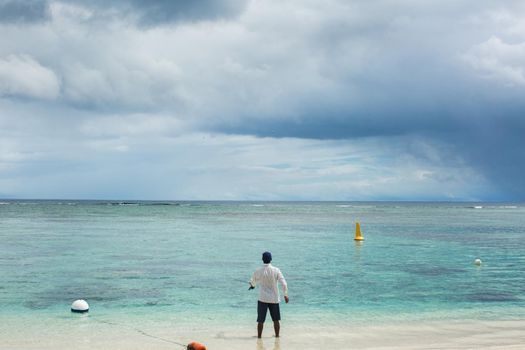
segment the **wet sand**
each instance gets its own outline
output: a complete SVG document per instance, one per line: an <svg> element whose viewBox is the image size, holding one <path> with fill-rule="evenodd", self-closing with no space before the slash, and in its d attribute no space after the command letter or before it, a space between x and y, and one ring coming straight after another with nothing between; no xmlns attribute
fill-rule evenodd
<svg viewBox="0 0 525 350"><path fill-rule="evenodd" d="M138 349L185 349L184 345L192 341L198 341L204 344L211 350L271 350L370 349L385 350L420 349L525 349L525 320L493 321L469 321L405 323L359 326L355 327L345 326L330 328L303 327L282 323L281 338L273 338L271 324L267 325L262 339L255 338L255 327L232 328L185 328L174 326L149 324L143 327L90 321L88 322L67 322L46 326L37 322L20 327L12 324L0 332L1 349L8 349Z"/></svg>

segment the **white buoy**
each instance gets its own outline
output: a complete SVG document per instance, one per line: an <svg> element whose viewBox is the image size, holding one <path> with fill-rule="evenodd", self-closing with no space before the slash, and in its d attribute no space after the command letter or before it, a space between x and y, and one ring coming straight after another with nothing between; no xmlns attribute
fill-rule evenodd
<svg viewBox="0 0 525 350"><path fill-rule="evenodd" d="M73 312L80 313L85 313L89 311L89 306L87 302L85 300L81 299L80 300L76 300L72 303L71 307L71 311Z"/></svg>
<svg viewBox="0 0 525 350"><path fill-rule="evenodd" d="M481 259L478 258L474 260L474 264L478 266L480 266L482 263Z"/></svg>

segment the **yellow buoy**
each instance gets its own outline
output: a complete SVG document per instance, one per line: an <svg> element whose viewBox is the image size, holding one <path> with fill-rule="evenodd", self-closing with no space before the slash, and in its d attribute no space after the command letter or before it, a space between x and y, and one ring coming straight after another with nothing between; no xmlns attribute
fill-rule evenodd
<svg viewBox="0 0 525 350"><path fill-rule="evenodd" d="M353 240L359 241L363 241L364 239L362 235L359 222L356 222L355 239Z"/></svg>

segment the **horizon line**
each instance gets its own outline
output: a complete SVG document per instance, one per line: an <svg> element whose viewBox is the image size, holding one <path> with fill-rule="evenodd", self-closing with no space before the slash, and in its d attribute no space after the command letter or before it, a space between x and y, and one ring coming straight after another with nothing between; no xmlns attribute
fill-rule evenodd
<svg viewBox="0 0 525 350"><path fill-rule="evenodd" d="M65 201L88 202L117 202L122 203L155 202L160 203L167 202L171 203L182 202L257 202L266 203L310 203L314 202L327 203L409 203L525 203L525 201L511 200L438 200L425 199L421 200L415 199L392 199L358 200L309 200L279 199L275 200L247 199L127 199L123 198L117 199L113 198L105 199L92 199L80 198L76 199L70 198L0 198L0 201Z"/></svg>

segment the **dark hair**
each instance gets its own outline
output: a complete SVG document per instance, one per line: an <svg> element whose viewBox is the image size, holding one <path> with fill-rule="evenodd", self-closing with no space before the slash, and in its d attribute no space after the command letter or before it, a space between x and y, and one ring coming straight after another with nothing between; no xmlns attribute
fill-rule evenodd
<svg viewBox="0 0 525 350"><path fill-rule="evenodd" d="M272 258L272 256L270 252L267 251L262 254L262 259L265 264L267 264L271 262Z"/></svg>

